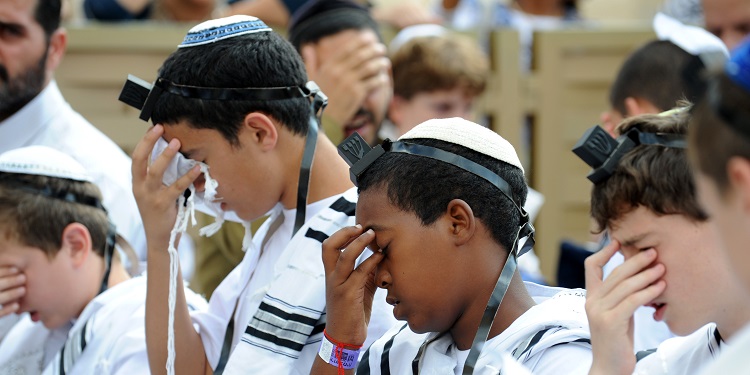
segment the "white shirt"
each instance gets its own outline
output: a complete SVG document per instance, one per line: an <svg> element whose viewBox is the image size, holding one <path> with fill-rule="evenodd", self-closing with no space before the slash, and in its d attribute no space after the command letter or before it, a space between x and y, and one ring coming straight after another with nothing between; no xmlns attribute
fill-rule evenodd
<svg viewBox="0 0 750 375"><path fill-rule="evenodd" d="M714 323L709 323L687 336L673 338L666 340L659 345L656 351L637 362L634 373L638 375L677 374L698 374L702 368L713 361L725 344L717 341L716 334L716 327ZM734 374L737 372L725 372L724 374ZM722 374L716 372L712 374Z"/></svg>
<svg viewBox="0 0 750 375"><path fill-rule="evenodd" d="M547 287L526 282L531 297L538 303L517 319L504 331L485 343L475 368L480 373L497 374L503 353L509 353L516 361L535 374L588 374L592 359L589 330L584 308L585 290ZM436 333L416 334L402 323L389 331L369 348L359 368L365 372L368 366L371 374L379 374L382 366L387 366L392 374L411 374L413 361L417 357L420 346L427 340L436 337ZM469 351L457 351L450 337L445 335L428 345L420 362L420 374L460 374ZM534 344L532 339L538 332L541 336ZM384 355L386 346L390 348Z"/></svg>
<svg viewBox="0 0 750 375"><path fill-rule="evenodd" d="M145 333L145 303L147 283L145 275L125 281L107 290L90 301L73 324L56 330L50 334L41 323L33 323L26 317L17 323L0 345L0 374L18 374L16 373L55 375L60 374L58 353L68 339L73 338L74 342L79 343L81 329L85 324L89 330L86 336L87 345L68 370L67 374L119 374L123 375L144 374L149 372ZM185 287L185 294L190 309L204 309L207 301ZM32 350L35 355L28 355Z"/></svg>
<svg viewBox="0 0 750 375"><path fill-rule="evenodd" d="M132 191L131 172L131 160L115 143L71 108L62 95L55 81L51 81L43 91L19 111L0 123L0 153L17 148L34 145L44 145L58 150L69 155L84 166L102 192L105 206L113 223L117 226L117 230L131 245L141 260L146 260L146 248L145 233Z"/></svg>
<svg viewBox="0 0 750 375"><path fill-rule="evenodd" d="M721 346L726 346L715 361L705 367L700 373L702 375L726 375L730 374L735 375L750 375L750 359L747 354L750 352L750 325L747 325L730 340Z"/></svg>

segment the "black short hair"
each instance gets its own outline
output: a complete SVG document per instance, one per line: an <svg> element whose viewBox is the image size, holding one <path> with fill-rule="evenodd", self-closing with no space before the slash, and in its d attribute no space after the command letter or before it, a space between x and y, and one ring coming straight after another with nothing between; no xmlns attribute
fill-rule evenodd
<svg viewBox="0 0 750 375"><path fill-rule="evenodd" d="M60 27L61 19L61 0L38 0L34 15L35 19L42 27L48 40L49 40L52 34Z"/></svg>
<svg viewBox="0 0 750 375"><path fill-rule="evenodd" d="M203 45L178 49L168 57L159 70L159 76L176 84L206 87L232 88L253 87L257 88L270 87L303 86L308 80L301 58L288 42L274 32L259 32L234 37ZM308 98L261 101L250 101L206 100L186 98L164 92L159 98L152 113L153 122L167 125L186 120L191 127L202 129L216 129L233 145L237 145L237 134L246 114L253 112L261 112L271 117L296 134L306 135L312 110Z"/></svg>
<svg viewBox="0 0 750 375"><path fill-rule="evenodd" d="M492 184L480 177L448 163L425 157L396 152L387 152L376 160L357 180L360 194L368 189L385 187L390 203L406 212L413 212L426 226L434 223L444 212L451 199L462 199L470 205L474 214L491 232L494 240L504 247L507 251L511 251L520 223L520 213L514 204ZM525 202L528 189L523 173L520 168L456 144L432 139L409 139L408 142L438 148L467 158L489 169L507 181L514 196L519 197L521 207Z"/></svg>
<svg viewBox="0 0 750 375"><path fill-rule="evenodd" d="M302 46L308 43L315 43L324 38L346 30L372 30L378 37L382 41L377 22L372 17L368 8L349 0L311 0L293 14L289 26L289 39L298 52Z"/></svg>
<svg viewBox="0 0 750 375"><path fill-rule="evenodd" d="M699 58L687 52L671 42L656 40L645 44L630 55L623 64L610 90L610 105L624 116L629 115L625 106L625 98L630 97L646 99L662 111L675 107L678 101L684 99L694 102L699 98L705 88L698 70L688 76L685 71L688 66L698 64Z"/></svg>

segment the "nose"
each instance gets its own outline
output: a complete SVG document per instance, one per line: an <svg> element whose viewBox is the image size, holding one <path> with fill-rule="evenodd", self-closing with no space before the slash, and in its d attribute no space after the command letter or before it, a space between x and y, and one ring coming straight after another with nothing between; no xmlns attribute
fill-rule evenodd
<svg viewBox="0 0 750 375"><path fill-rule="evenodd" d="M389 288L392 282L390 273L388 272L386 267L382 263L376 266L375 275L375 285L380 288L385 289Z"/></svg>

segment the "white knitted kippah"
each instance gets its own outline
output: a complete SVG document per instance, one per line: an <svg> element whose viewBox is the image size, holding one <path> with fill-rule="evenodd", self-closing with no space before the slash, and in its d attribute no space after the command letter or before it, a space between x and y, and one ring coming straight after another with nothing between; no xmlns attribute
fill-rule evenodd
<svg viewBox="0 0 750 375"><path fill-rule="evenodd" d="M389 45L389 51L393 53L414 38L427 37L436 37L445 35L449 33L448 29L440 25L434 24L419 24L417 25L409 26L403 29L399 32L396 35L391 41Z"/></svg>
<svg viewBox="0 0 750 375"><path fill-rule="evenodd" d="M418 125L400 137L399 140L418 139L434 139L460 145L517 167L523 172L523 168L514 148L510 143L494 131L465 119L456 117L445 119L434 119L426 121Z"/></svg>
<svg viewBox="0 0 750 375"><path fill-rule="evenodd" d="M273 30L261 20L255 17L246 15L235 15L227 17L205 21L191 28L178 48L184 48L207 44L233 37L250 33L269 32Z"/></svg>
<svg viewBox="0 0 750 375"><path fill-rule="evenodd" d="M657 13L653 21L653 26L659 40L664 40L669 41L676 45L685 51L696 56L705 52L721 52L728 57L729 53L727 48L723 42L716 36L702 28L694 26L682 24L681 22L662 13Z"/></svg>
<svg viewBox="0 0 750 375"><path fill-rule="evenodd" d="M29 146L21 148L10 150L0 154L0 172L35 175L69 179L79 181L92 182L92 179L81 164L68 155L49 147L43 146Z"/></svg>

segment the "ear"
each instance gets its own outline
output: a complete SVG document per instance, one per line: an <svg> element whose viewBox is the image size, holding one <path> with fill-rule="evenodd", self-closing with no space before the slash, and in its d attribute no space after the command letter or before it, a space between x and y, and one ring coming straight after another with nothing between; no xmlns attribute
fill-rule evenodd
<svg viewBox="0 0 750 375"><path fill-rule="evenodd" d="M730 187L738 197L743 208L743 211L750 213L750 160L740 157L732 157L727 163L727 174L730 186Z"/></svg>
<svg viewBox="0 0 750 375"><path fill-rule="evenodd" d="M617 134L615 130L618 124L615 119L613 112L616 109L612 109L609 111L605 111L600 114L600 119L601 125L613 138L617 138Z"/></svg>
<svg viewBox="0 0 750 375"><path fill-rule="evenodd" d="M253 112L246 115L244 121L242 130L243 134L241 140L245 143L249 143L256 144L261 150L265 151L273 149L277 144L279 137L277 126L270 117L260 112Z"/></svg>
<svg viewBox="0 0 750 375"><path fill-rule="evenodd" d="M75 269L82 266L88 258L92 252L92 241L88 228L82 224L78 223L71 223L63 229L62 238L62 247L60 253L57 255L64 254L70 257L71 263Z"/></svg>
<svg viewBox="0 0 750 375"><path fill-rule="evenodd" d="M474 235L477 229L477 221L470 206L464 201L460 199L453 199L448 204L446 210L446 217L449 221L451 235L455 242L453 243L457 246L464 245L470 241Z"/></svg>
<svg viewBox="0 0 750 375"><path fill-rule="evenodd" d="M662 110L658 108L652 103L646 99L633 97L627 97L624 104L627 112L624 117L630 117L643 114L654 114L662 112Z"/></svg>
<svg viewBox="0 0 750 375"><path fill-rule="evenodd" d="M47 53L46 69L49 75L56 70L62 60L67 44L67 34L65 28L59 28L51 35Z"/></svg>

